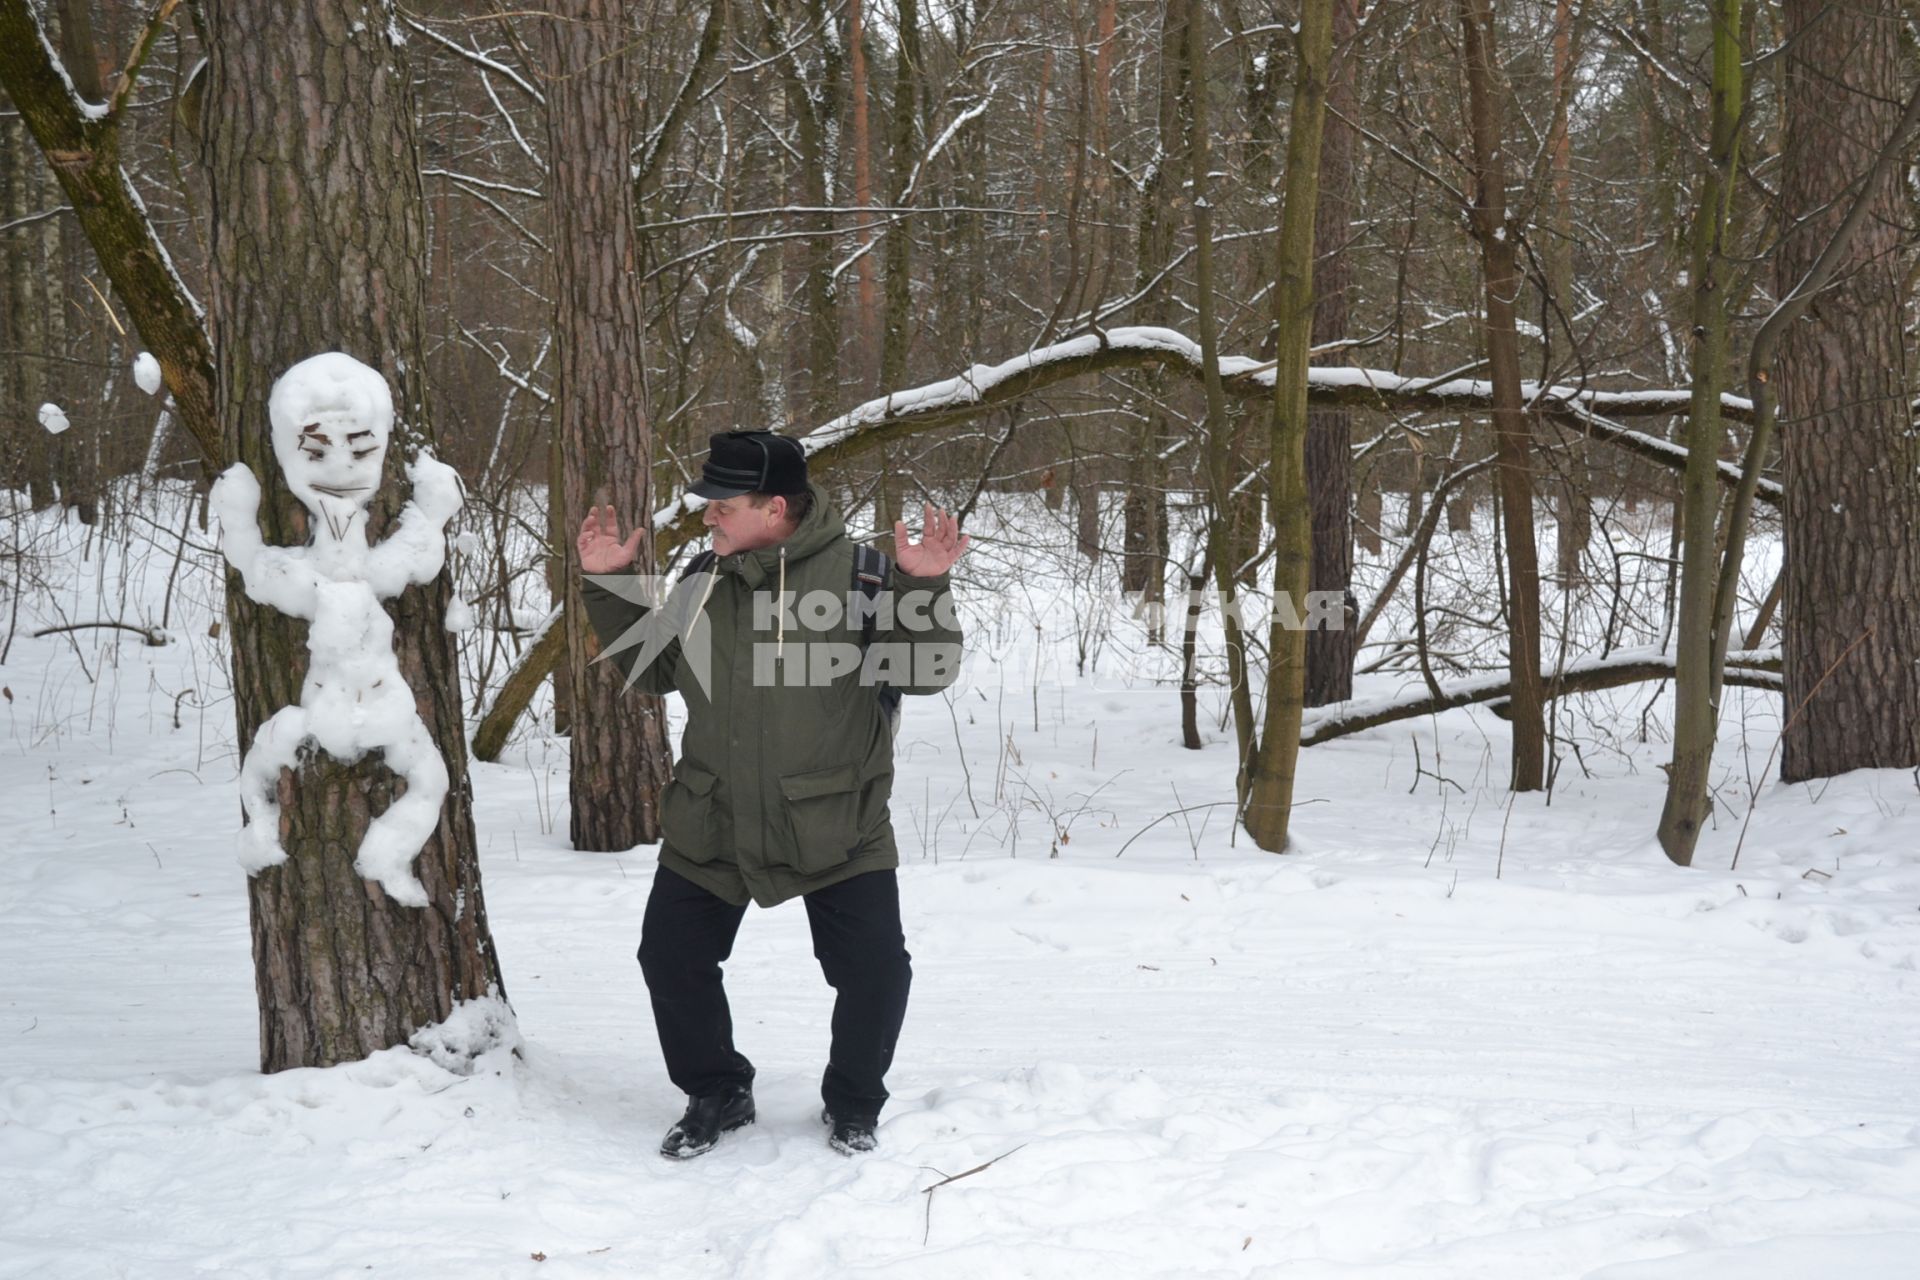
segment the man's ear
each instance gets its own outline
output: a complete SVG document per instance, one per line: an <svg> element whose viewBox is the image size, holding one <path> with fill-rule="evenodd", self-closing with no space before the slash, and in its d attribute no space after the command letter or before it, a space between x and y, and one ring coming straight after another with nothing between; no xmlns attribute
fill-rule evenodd
<svg viewBox="0 0 1920 1280"><path fill-rule="evenodd" d="M774 495L768 503L768 509L770 513L770 522L775 525L785 523L788 517L788 505L786 497L782 495Z"/></svg>

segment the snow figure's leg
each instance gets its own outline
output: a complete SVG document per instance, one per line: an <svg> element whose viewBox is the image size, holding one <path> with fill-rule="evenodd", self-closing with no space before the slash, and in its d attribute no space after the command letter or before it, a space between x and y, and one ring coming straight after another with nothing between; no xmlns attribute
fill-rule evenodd
<svg viewBox="0 0 1920 1280"><path fill-rule="evenodd" d="M241 798L247 822L241 834L241 864L250 875L286 860L287 855L280 841L279 825L281 809L277 796L281 769L294 767L300 745L309 735L306 709L298 704L284 707L262 724L243 760L239 782Z"/></svg>
<svg viewBox="0 0 1920 1280"><path fill-rule="evenodd" d="M418 716L413 716L397 740L367 745L383 747L386 765L406 781L406 793L371 823L359 849L354 869L365 878L377 880L391 897L404 905L426 907L427 894L412 870L413 861L435 829L449 786L449 773L444 759Z"/></svg>

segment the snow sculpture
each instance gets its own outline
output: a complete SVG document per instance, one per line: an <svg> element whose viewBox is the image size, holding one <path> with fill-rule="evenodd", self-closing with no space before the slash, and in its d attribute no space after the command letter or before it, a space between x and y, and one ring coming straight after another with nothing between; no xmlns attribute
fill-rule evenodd
<svg viewBox="0 0 1920 1280"><path fill-rule="evenodd" d="M240 783L246 817L241 861L250 873L286 860L280 837L279 775L306 742L347 763L375 749L405 782L406 793L371 823L356 856L355 869L404 905L425 906L428 898L411 865L436 825L449 783L447 766L421 719L392 649L393 625L379 601L436 578L446 562L445 527L464 502L458 475L423 449L406 470L413 490L392 534L377 546L367 544L368 506L379 486L394 415L389 389L378 373L343 353L324 353L293 366L274 384L269 401L273 449L289 488L312 515L313 540L305 547L266 546L256 520L262 491L246 464L234 464L216 482L209 501L220 517L225 557L243 577L248 598L309 622L310 664L298 703L281 709L261 726L242 764Z"/></svg>

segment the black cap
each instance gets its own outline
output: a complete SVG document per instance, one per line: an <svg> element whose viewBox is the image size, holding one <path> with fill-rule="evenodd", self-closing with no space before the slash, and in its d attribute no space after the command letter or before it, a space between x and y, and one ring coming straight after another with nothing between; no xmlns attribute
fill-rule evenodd
<svg viewBox="0 0 1920 1280"><path fill-rule="evenodd" d="M703 465L701 478L689 488L697 496L715 501L751 493L787 495L803 492L808 488L806 455L798 440L766 431L733 431L710 436L710 452Z"/></svg>

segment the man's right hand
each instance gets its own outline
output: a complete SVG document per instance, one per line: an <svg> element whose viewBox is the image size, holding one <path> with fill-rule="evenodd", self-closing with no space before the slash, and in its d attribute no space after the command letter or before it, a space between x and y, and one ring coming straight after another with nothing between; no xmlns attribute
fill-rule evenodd
<svg viewBox="0 0 1920 1280"><path fill-rule="evenodd" d="M616 573L630 566L634 560L645 529L638 525L624 541L620 538L618 518L614 506L592 508L581 526L576 545L580 563L584 572L592 574Z"/></svg>

